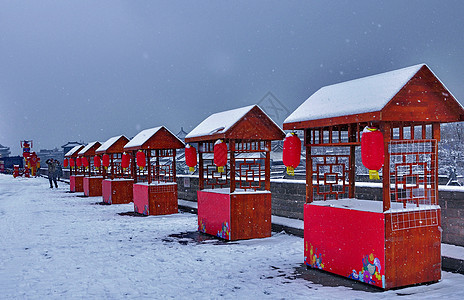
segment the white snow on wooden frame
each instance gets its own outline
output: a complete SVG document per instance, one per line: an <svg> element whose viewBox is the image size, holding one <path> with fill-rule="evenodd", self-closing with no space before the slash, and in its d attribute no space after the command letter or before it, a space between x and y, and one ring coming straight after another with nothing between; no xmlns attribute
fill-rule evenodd
<svg viewBox="0 0 464 300"><path fill-rule="evenodd" d="M123 137L123 135L119 135L119 136L112 137L110 138L101 145L100 147L96 149L96 152L100 152L107 151L109 147L110 147L118 140L122 137Z"/></svg>
<svg viewBox="0 0 464 300"><path fill-rule="evenodd" d="M213 114L208 117L203 121L189 133L187 134L186 138L190 138L202 136L213 135L218 133L222 133L226 132L240 120L244 116L252 109L258 105L253 105L226 111L220 112Z"/></svg>
<svg viewBox="0 0 464 300"><path fill-rule="evenodd" d="M125 145L124 148L125 149L132 147L140 147L159 131L162 128L166 129L173 136L177 138L170 130L163 126L157 126L159 127L149 128L151 129L146 129L140 132ZM179 138L178 140L183 143Z"/></svg>
<svg viewBox="0 0 464 300"><path fill-rule="evenodd" d="M84 155L85 153L86 152L91 148L97 143L99 142L97 141L93 141L95 142L92 142L87 145L80 151L79 152L78 154L80 155Z"/></svg>
<svg viewBox="0 0 464 300"><path fill-rule="evenodd" d="M65 157L67 157L71 156L83 146L81 145L76 145L65 154Z"/></svg>
<svg viewBox="0 0 464 300"><path fill-rule="evenodd" d="M379 74L358 79L327 86L321 88L312 95L295 110L283 123L289 123L327 118L340 116L357 114L380 111L401 89L425 64L419 64L410 67Z"/></svg>

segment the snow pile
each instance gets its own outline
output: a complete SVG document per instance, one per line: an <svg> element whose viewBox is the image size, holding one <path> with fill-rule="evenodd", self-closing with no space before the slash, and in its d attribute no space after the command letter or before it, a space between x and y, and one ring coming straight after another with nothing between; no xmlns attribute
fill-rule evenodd
<svg viewBox="0 0 464 300"><path fill-rule="evenodd" d="M301 238L278 233L269 238L226 243L218 240L197 241L181 235L170 236L184 232L197 233L197 215L182 213L166 216L134 217L117 215L122 212L133 211L133 204L103 206L94 204L101 201L101 197L82 198L80 193L66 193L68 186L62 186L57 190L48 188L48 180L41 178L15 178L0 173L0 299L48 299L52 298L111 299L164 299L168 298L185 299L327 299L332 298L383 299L395 296L399 293L408 295L402 299L431 297L464 298L464 275L443 272L443 280L436 284L384 292L371 289L367 292L353 289L347 286L334 287L318 284L295 275L295 270L301 269L303 258L303 242ZM323 273L318 273L323 278L344 279Z"/></svg>

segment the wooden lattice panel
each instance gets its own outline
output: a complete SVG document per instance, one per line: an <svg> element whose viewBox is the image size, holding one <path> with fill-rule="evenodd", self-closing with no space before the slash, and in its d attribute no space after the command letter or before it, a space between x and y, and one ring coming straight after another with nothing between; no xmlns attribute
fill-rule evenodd
<svg viewBox="0 0 464 300"><path fill-rule="evenodd" d="M313 165L313 173L315 176L314 181L313 192L314 200L323 200L344 198L348 197L350 187L348 178L349 178L350 155L312 155Z"/></svg>
<svg viewBox="0 0 464 300"><path fill-rule="evenodd" d="M390 200L392 230L403 230L405 229L438 225L439 219L439 211L437 193L437 144L436 140L396 140L389 143L390 165L390 181L391 185Z"/></svg>
<svg viewBox="0 0 464 300"><path fill-rule="evenodd" d="M256 190L260 188L263 182L263 177L262 176L264 173L264 169L261 163L260 164L261 159L243 159L238 163L239 187L246 190L248 189L252 189Z"/></svg>

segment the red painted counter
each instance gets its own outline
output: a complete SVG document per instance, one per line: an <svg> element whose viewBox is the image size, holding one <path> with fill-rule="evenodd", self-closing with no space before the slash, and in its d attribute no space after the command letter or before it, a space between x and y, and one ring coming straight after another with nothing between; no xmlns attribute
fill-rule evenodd
<svg viewBox="0 0 464 300"><path fill-rule="evenodd" d="M102 193L103 201L109 204L126 204L132 202L133 196L133 179L106 179L102 181Z"/></svg>
<svg viewBox="0 0 464 300"><path fill-rule="evenodd" d="M213 190L202 190L197 192L198 200L198 230L204 233L217 236L227 240L234 240L258 238L263 238L271 236L271 193L267 191L259 192L235 192L230 194L228 189L217 189Z"/></svg>
<svg viewBox="0 0 464 300"><path fill-rule="evenodd" d="M84 176L82 175L74 175L70 176L70 191L73 192L83 192L83 180Z"/></svg>
<svg viewBox="0 0 464 300"><path fill-rule="evenodd" d="M177 183L154 183L150 184L146 183L137 183L133 185L133 193L134 211L146 215L160 215L173 214L178 212Z"/></svg>
<svg viewBox="0 0 464 300"><path fill-rule="evenodd" d="M439 227L439 207L433 207L427 206L410 211L394 211L382 212L382 202L364 200L345 199L341 200L319 201L304 205L304 240L305 246L304 253L306 265L360 281L386 289L414 284L418 282L426 282L439 281L441 274L441 258L440 247L441 235ZM429 224L413 224L413 214L436 214L438 208L438 219L431 218ZM352 207L353 202L358 207Z"/></svg>
<svg viewBox="0 0 464 300"><path fill-rule="evenodd" d="M96 177L84 177L83 180L83 187L84 195L87 196L93 197L94 196L102 196L102 183L103 177L99 176L94 176Z"/></svg>

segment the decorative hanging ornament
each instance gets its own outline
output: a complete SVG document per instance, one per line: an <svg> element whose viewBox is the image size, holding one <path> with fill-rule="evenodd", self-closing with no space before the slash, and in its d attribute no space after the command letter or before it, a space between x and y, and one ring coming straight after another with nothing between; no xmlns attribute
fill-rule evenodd
<svg viewBox="0 0 464 300"><path fill-rule="evenodd" d="M86 169L90 168L89 167L89 162L87 158L88 157L82 157L81 162L82 160L82 164L85 168Z"/></svg>
<svg viewBox="0 0 464 300"><path fill-rule="evenodd" d="M301 150L301 142L296 133L292 132L287 134L284 140L283 151L283 162L287 169L287 174L293 176L294 176L294 169L298 166L300 162Z"/></svg>
<svg viewBox="0 0 464 300"><path fill-rule="evenodd" d="M66 168L68 167L68 160L66 157L63 162L63 167Z"/></svg>
<svg viewBox="0 0 464 300"><path fill-rule="evenodd" d="M193 168L196 166L197 162L197 157L196 148L192 146L189 144L187 144L185 148L185 160L190 172L194 172L195 169Z"/></svg>
<svg viewBox="0 0 464 300"><path fill-rule="evenodd" d="M373 180L376 179L380 179L378 170L382 168L384 161L384 143L383 134L376 128L370 128L366 126L363 131L361 141L361 150L362 162L365 167L369 169L369 179Z"/></svg>
<svg viewBox="0 0 464 300"><path fill-rule="evenodd" d="M218 172L224 172L224 167L227 163L227 146L225 142L224 144L224 141L219 139L215 142L214 149L214 163L218 168Z"/></svg>
<svg viewBox="0 0 464 300"><path fill-rule="evenodd" d="M136 155L136 159L137 165L141 171L146 165L146 158L145 153L141 150L139 150Z"/></svg>
<svg viewBox="0 0 464 300"><path fill-rule="evenodd" d="M95 155L93 159L94 161L94 165L97 171L98 169L99 171L99 169L101 166L101 160L100 156L96 155Z"/></svg>
<svg viewBox="0 0 464 300"><path fill-rule="evenodd" d="M130 155L124 152L122 156L121 162L121 166L123 169L124 172L129 166L130 162Z"/></svg>
<svg viewBox="0 0 464 300"><path fill-rule="evenodd" d="M102 157L102 165L104 166L105 170L107 170L110 164L110 158L108 154L104 154Z"/></svg>
<svg viewBox="0 0 464 300"><path fill-rule="evenodd" d="M81 157L77 157L76 160L76 165L77 167L81 167L82 165L82 158Z"/></svg>
<svg viewBox="0 0 464 300"><path fill-rule="evenodd" d="M69 161L70 168L74 168L75 166L75 162L73 158L70 158Z"/></svg>

